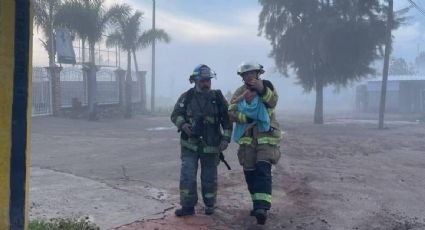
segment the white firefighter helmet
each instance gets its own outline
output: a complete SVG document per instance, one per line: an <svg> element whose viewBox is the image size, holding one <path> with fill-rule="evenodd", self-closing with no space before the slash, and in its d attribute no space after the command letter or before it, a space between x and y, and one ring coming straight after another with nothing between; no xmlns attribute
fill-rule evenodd
<svg viewBox="0 0 425 230"><path fill-rule="evenodd" d="M263 74L265 72L262 65L256 62L243 62L238 68L237 73L238 75L242 75L244 73L252 71L256 71L260 74Z"/></svg>

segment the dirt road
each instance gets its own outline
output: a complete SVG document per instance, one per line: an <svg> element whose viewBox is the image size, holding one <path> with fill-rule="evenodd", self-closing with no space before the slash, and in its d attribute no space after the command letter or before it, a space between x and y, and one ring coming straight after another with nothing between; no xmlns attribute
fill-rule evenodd
<svg viewBox="0 0 425 230"><path fill-rule="evenodd" d="M283 157L273 171L273 205L268 223L264 226L257 226L254 218L249 216L250 200L236 156L236 145L232 145L225 155L233 167L233 171L228 171L220 164L218 208L216 214L211 217L203 215L203 207L200 203L197 208L198 214L193 217L178 219L173 216L174 209L178 207L178 176L179 169L178 136L167 117L137 117L131 121L107 120L93 123L85 121L50 118L35 118L33 122L31 196L32 207L31 211L32 217L48 217L78 214L91 216L94 221L106 229L123 225L116 229L261 229L351 229L372 230L425 229L425 124L417 122L387 121L388 130L377 131L375 121L355 119L347 117L328 118L325 125L312 125L310 118L281 114L285 137L281 145ZM65 194L65 203L63 190L69 187L75 188L73 194ZM48 199L56 196L62 196L62 199ZM80 185L86 182L85 187Z"/></svg>

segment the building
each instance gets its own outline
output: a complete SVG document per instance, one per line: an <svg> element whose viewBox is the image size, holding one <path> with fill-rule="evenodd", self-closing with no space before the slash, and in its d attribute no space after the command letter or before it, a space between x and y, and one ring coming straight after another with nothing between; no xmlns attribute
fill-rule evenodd
<svg viewBox="0 0 425 230"><path fill-rule="evenodd" d="M425 112L425 76L417 75L393 75L388 77L386 100L386 111L396 113L421 113ZM381 94L382 77L383 76L368 80L363 84L356 87L356 110L360 112L375 112L379 111L380 98Z"/></svg>

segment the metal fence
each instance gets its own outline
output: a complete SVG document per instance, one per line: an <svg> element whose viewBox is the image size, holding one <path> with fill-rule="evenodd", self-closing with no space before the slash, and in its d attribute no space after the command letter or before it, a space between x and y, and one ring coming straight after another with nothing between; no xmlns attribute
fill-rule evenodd
<svg viewBox="0 0 425 230"><path fill-rule="evenodd" d="M43 115L50 115L52 112L51 83L48 71L44 68L38 67L34 67L32 73L32 116Z"/></svg>
<svg viewBox="0 0 425 230"><path fill-rule="evenodd" d="M78 99L83 105L87 105L87 95L86 84L83 75L83 71L78 68L64 68L60 74L60 83L61 103L61 107L71 107L73 98Z"/></svg>
<svg viewBox="0 0 425 230"><path fill-rule="evenodd" d="M99 42L95 48L94 53L95 51L94 57L96 65L99 66L117 67L121 65L121 50L117 47L115 47L111 48L107 47L105 43ZM90 50L87 43L86 44L84 50L82 47L82 42L80 39L76 39L73 43L73 47L75 51L76 58L76 62L80 64L83 62L83 52L84 54L86 63L88 61L89 57Z"/></svg>
<svg viewBox="0 0 425 230"><path fill-rule="evenodd" d="M60 102L62 108L72 107L72 102L75 97L83 105L87 105L87 83L81 68L73 67L66 67L60 73ZM52 97L51 88L52 90L51 80L47 69L40 67L34 67L32 77L32 115L48 115L52 114ZM113 69L107 68L103 68L96 73L97 89L97 104L114 104L119 103L119 82L115 74ZM141 102L140 84L134 72L133 71L132 76L133 83L132 86L132 102Z"/></svg>

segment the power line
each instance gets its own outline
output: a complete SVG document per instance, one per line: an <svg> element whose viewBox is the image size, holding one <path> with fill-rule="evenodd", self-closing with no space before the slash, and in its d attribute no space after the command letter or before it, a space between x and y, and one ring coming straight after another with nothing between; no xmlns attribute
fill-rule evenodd
<svg viewBox="0 0 425 230"><path fill-rule="evenodd" d="M415 8L424 16L425 16L425 10L423 9L412 0L408 0L409 3Z"/></svg>
<svg viewBox="0 0 425 230"><path fill-rule="evenodd" d="M425 10L424 10L417 4L412 0L408 0L408 1L411 5L412 6L418 10L421 14L425 15Z"/></svg>
<svg viewBox="0 0 425 230"><path fill-rule="evenodd" d="M420 1L416 1L416 3L420 8L424 9L423 5Z"/></svg>

